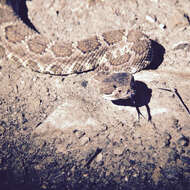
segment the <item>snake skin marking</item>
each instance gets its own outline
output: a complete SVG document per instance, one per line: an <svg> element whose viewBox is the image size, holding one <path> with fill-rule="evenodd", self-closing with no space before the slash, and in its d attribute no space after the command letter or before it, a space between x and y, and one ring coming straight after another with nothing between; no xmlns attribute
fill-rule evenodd
<svg viewBox="0 0 190 190"><path fill-rule="evenodd" d="M51 41L44 36L35 32L22 22L7 5L0 4L0 46L1 54L6 54L9 58L14 57L25 67L37 72L54 75L65 75L84 72L94 70L97 72L102 71L107 71L111 73L118 72L126 72L133 73L138 72L150 64L152 57L152 51L151 40L139 30L131 30L123 29L105 32L100 35L93 36L87 39L79 40L76 42L69 42Z"/></svg>

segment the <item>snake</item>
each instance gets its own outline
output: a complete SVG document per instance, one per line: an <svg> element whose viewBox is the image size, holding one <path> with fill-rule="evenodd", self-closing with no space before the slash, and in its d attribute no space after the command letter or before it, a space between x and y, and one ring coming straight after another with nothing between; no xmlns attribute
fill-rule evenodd
<svg viewBox="0 0 190 190"><path fill-rule="evenodd" d="M79 39L78 41L64 42L57 40L52 40L32 29L26 24L16 15L11 7L3 3L0 3L0 60L7 58L16 61L24 67L29 69L35 72L52 75L63 76L74 74L78 74L92 71L97 74L100 85L101 93L112 99L129 98L133 96L135 92L134 87L134 79L133 74L142 70L149 66L153 57L152 41L149 37L137 28L126 29L120 29L103 32L102 34L93 36L85 39Z"/></svg>

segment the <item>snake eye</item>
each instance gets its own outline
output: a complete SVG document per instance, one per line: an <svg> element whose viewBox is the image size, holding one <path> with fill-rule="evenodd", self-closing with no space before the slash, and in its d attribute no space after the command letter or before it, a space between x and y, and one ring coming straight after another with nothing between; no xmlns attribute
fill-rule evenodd
<svg viewBox="0 0 190 190"><path fill-rule="evenodd" d="M116 85L112 85L114 86L112 87L116 89L118 87Z"/></svg>

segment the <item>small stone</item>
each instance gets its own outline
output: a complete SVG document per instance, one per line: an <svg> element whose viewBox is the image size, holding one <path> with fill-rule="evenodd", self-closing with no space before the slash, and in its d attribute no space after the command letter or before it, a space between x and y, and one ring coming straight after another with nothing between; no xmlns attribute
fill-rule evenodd
<svg viewBox="0 0 190 190"><path fill-rule="evenodd" d="M171 135L170 134L166 132L165 134L164 132L164 138L163 136L164 140L164 146L167 147L170 145Z"/></svg>
<svg viewBox="0 0 190 190"><path fill-rule="evenodd" d="M153 1L151 2L158 3L158 0L150 0Z"/></svg>
<svg viewBox="0 0 190 190"><path fill-rule="evenodd" d="M161 23L162 24L159 24L160 29L165 30L166 29L166 25Z"/></svg>
<svg viewBox="0 0 190 190"><path fill-rule="evenodd" d="M189 139L187 137L183 136L180 138L179 138L177 142L179 146L188 146L189 144Z"/></svg>
<svg viewBox="0 0 190 190"><path fill-rule="evenodd" d="M155 15L154 17L147 15L146 16L146 20L151 23L155 23L157 19L156 19Z"/></svg>
<svg viewBox="0 0 190 190"><path fill-rule="evenodd" d="M171 140L172 137L171 136L169 133L165 132L164 134L164 138L168 140Z"/></svg>
<svg viewBox="0 0 190 190"><path fill-rule="evenodd" d="M85 135L85 132L81 131L76 129L76 130L73 131L73 132L76 136L78 139L79 139Z"/></svg>
<svg viewBox="0 0 190 190"><path fill-rule="evenodd" d="M81 144L83 145L87 144L90 140L90 138L86 136L83 136L80 140Z"/></svg>
<svg viewBox="0 0 190 190"><path fill-rule="evenodd" d="M4 57L5 55L5 48L0 45L0 59Z"/></svg>
<svg viewBox="0 0 190 190"><path fill-rule="evenodd" d="M104 132L108 130L108 126L105 124L104 124L100 126L100 130L98 131Z"/></svg>
<svg viewBox="0 0 190 190"><path fill-rule="evenodd" d="M41 170L42 168L42 166L38 164L39 165L36 165L34 166L35 170Z"/></svg>
<svg viewBox="0 0 190 190"><path fill-rule="evenodd" d="M190 150L188 150L187 152L187 156L188 154L190 157Z"/></svg>
<svg viewBox="0 0 190 190"><path fill-rule="evenodd" d="M124 176L126 177L124 178L126 182L129 180L128 176Z"/></svg>
<svg viewBox="0 0 190 190"><path fill-rule="evenodd" d="M114 153L114 154L118 155L122 155L123 153L123 148L121 147L116 147L116 149L115 147L113 151Z"/></svg>
<svg viewBox="0 0 190 190"><path fill-rule="evenodd" d="M85 80L81 82L82 87L86 88L88 84L88 81Z"/></svg>
<svg viewBox="0 0 190 190"><path fill-rule="evenodd" d="M138 173L134 173L133 176L134 177L136 178L139 174Z"/></svg>
<svg viewBox="0 0 190 190"><path fill-rule="evenodd" d="M102 161L103 156L102 153L99 153L96 157L96 162L98 162Z"/></svg>
<svg viewBox="0 0 190 190"><path fill-rule="evenodd" d="M179 49L190 51L190 43L186 42L180 42L173 45L173 50L181 50Z"/></svg>
<svg viewBox="0 0 190 190"><path fill-rule="evenodd" d="M125 175L125 167L121 165L120 170L120 175L123 176Z"/></svg>
<svg viewBox="0 0 190 190"><path fill-rule="evenodd" d="M47 189L47 186L44 184L42 184L41 188L43 189Z"/></svg>
<svg viewBox="0 0 190 190"><path fill-rule="evenodd" d="M167 140L164 141L164 146L167 147L170 145L170 140L165 139Z"/></svg>
<svg viewBox="0 0 190 190"><path fill-rule="evenodd" d="M158 184L159 181L161 176L160 170L161 168L160 167L156 167L153 172L152 177L152 178L156 185L157 184Z"/></svg>
<svg viewBox="0 0 190 190"><path fill-rule="evenodd" d="M5 129L1 124L0 126L0 135L3 135L5 131Z"/></svg>
<svg viewBox="0 0 190 190"><path fill-rule="evenodd" d="M110 133L108 136L108 137L111 141L114 137L114 133Z"/></svg>
<svg viewBox="0 0 190 190"><path fill-rule="evenodd" d="M89 176L86 172L85 174L84 172L83 177L88 177Z"/></svg>

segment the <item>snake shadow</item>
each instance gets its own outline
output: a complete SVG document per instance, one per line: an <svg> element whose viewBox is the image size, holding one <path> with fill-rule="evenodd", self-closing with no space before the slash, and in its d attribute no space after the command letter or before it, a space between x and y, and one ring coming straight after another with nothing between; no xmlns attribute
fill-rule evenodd
<svg viewBox="0 0 190 190"><path fill-rule="evenodd" d="M135 107L137 111L138 116L138 120L140 120L140 114L143 118L144 117L141 113L139 108L145 106L147 111L148 119L148 121L150 121L152 120L151 111L149 105L148 105L151 99L152 95L152 89L148 88L148 86L143 82L139 81L135 81L135 90L136 92L134 97L130 99L122 99L112 100L112 103L116 105L122 106L126 106Z"/></svg>
<svg viewBox="0 0 190 190"><path fill-rule="evenodd" d="M155 41L151 40L151 43L153 51L153 59L149 65L150 66L148 66L143 70L156 70L162 63L164 59L165 49L162 45Z"/></svg>

